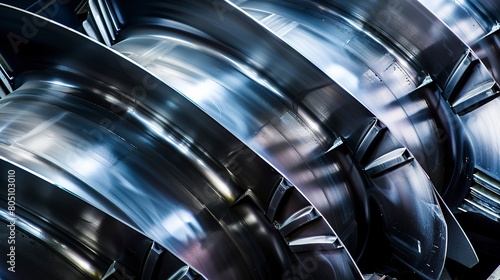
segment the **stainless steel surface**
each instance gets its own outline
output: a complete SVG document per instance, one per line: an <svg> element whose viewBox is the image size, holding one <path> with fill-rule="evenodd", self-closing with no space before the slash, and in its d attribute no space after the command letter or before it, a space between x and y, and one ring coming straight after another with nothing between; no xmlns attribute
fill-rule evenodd
<svg viewBox="0 0 500 280"><path fill-rule="evenodd" d="M277 278L298 261L279 234L252 201L244 201L233 207L233 202L253 185L245 184L245 188L235 182L239 178L246 184L245 161L231 158L244 149L247 157L254 157L251 168L258 169L262 166L261 178L253 180L260 189L255 191L265 201L279 176L200 110L138 66L113 51L61 26L45 22L45 26L16 52L8 42L3 41L1 47L2 54L12 70L14 91L0 101L2 106L1 147L3 160L17 165L46 181L53 188L62 189L161 245L208 278ZM22 34L23 18L33 21L41 20L19 10L1 6L6 24L0 26L2 37L12 32ZM234 175L221 164L230 160L244 170ZM65 212L59 212L50 218L54 224L64 223ZM202 147L215 142L214 154ZM53 39L63 37L67 42L59 46ZM113 68L96 66L95 61L100 61ZM183 130L177 126L188 121ZM98 251L109 259L115 257Z"/></svg>
<svg viewBox="0 0 500 280"><path fill-rule="evenodd" d="M443 266L446 249L446 226L433 192L433 186L411 154L372 114L347 92L287 45L228 3L217 2L220 8L233 11L224 15L223 28L217 10L210 9L211 2L185 2L175 4L150 1L146 2L132 2L128 5L115 4L115 11L123 21L114 48L140 63L191 100L276 168L304 193L326 218L342 239L349 240L345 245L353 252L359 251L349 235L357 234L340 214L352 212L356 202L328 203L324 194L331 187L317 180L332 181L333 173L323 168L336 162L324 155L338 136L354 154L355 160L366 172L375 188L369 191L371 199L380 205L380 211L384 217L382 225L390 243L394 248L393 256L425 276L433 278L439 275ZM105 38L108 30L97 25L97 29ZM402 192L390 189L391 185L398 185ZM370 127L378 127L376 133L372 135ZM417 222L413 224L406 223L409 217ZM259 71L265 71L266 78L259 76ZM399 208L401 215L395 215L394 208ZM398 178L405 172L408 176L403 180ZM382 193L376 188L390 188Z"/></svg>
<svg viewBox="0 0 500 280"><path fill-rule="evenodd" d="M19 219L17 235L28 236L34 242L18 244L19 263L29 263L35 268L20 275L28 279L46 273L47 277L122 279L322 279L405 278L444 279L461 274L455 264L470 267L483 264L485 248L478 238L489 234L472 231L466 219L500 221L498 122L498 21L500 8L495 1L335 1L221 1L92 0L88 1L23 1L14 4L66 25L60 25L11 7L0 5L0 47L0 173L15 171L22 187L16 198ZM0 194L2 221L9 224L8 191ZM56 253L46 267L32 257ZM19 251L30 248L43 248L26 257ZM0 277L13 277L5 269ZM84 37L83 32L103 45ZM485 239L484 244L499 244ZM479 244L479 255L473 248Z"/></svg>
<svg viewBox="0 0 500 280"><path fill-rule="evenodd" d="M107 258L116 259L128 267L130 271L138 271L140 267L140 262L150 240L114 218L84 202L73 194L54 186L49 182L31 174L16 166L9 163L3 157L0 166L0 170L4 171L11 170L15 171L16 187L15 198L18 203L15 210L16 217L15 224L17 232L14 244L7 245L2 240L2 251L11 246L15 246L17 255L16 259L17 267L14 275L6 269L11 266L2 265L0 272L3 279L30 279L35 276L44 279L95 279L103 276L103 271L112 262ZM6 207L2 207L1 215L2 227L0 231L1 237L5 238L9 233L5 224L11 224L13 219ZM172 262L173 266L183 263L172 255ZM2 195L2 205L7 205L6 197ZM1 260L6 263L4 255ZM121 232L118 237L115 232Z"/></svg>
<svg viewBox="0 0 500 280"><path fill-rule="evenodd" d="M463 41L469 45L471 45L481 40L490 33L495 32L499 28L500 6L499 1L489 0L482 0L480 1L474 0L454 1L446 0L433 1L423 0L418 0L439 18L450 27L450 29L458 35Z"/></svg>
<svg viewBox="0 0 500 280"><path fill-rule="evenodd" d="M348 186L341 174L334 171L343 169L339 163L330 163L321 156L331 145L336 136L333 132L326 132L318 125L312 128L305 124L306 121L313 122L315 116L307 116L306 109L294 109L293 101L286 98L286 93L270 85L273 81L259 77L256 70L233 57L222 53L210 45L215 43L199 41L178 43L177 34L163 34L163 30L140 31L136 32L157 32L149 35L128 38L114 47L138 62L151 61L145 67L159 76L164 81L179 91L219 122L288 178L301 189L333 226L352 251L359 251L365 236L357 233L359 225L355 224L363 221L365 212L357 213L354 209L354 205L366 201L356 201L355 192L365 192ZM306 87L316 88L320 82L304 77L311 85L285 85L295 87L293 94ZM298 84L289 74L275 73L280 77ZM152 45L157 45L154 51L139 55ZM299 72L299 68L291 65L285 68ZM362 182L358 175L354 173L354 180ZM286 46L274 39L274 44ZM274 62L279 66L285 59ZM232 41L228 33L226 41ZM217 13L212 14L218 22ZM270 49L266 57L272 56ZM313 69L311 65L306 64L308 68ZM306 115L302 119L298 114ZM204 11L202 5L199 11ZM130 27L129 32L135 32ZM260 58L266 64L265 58ZM334 204L328 201L340 202ZM260 29L257 25L252 28ZM173 41L168 40L174 36Z"/></svg>
<svg viewBox="0 0 500 280"><path fill-rule="evenodd" d="M449 144L465 142L461 133L452 137L442 137L449 135L444 125L453 121L451 116L438 115L432 100L437 89L423 79L427 69L412 64L405 60L405 54L401 49L384 43L368 29L363 29L352 19L342 15L334 9L319 4L298 2L274 3L263 1L245 1L241 3L243 9L273 31L356 97L381 119L412 152L432 179L436 187L443 193L450 189L461 188L456 184L463 184L457 179L469 170L459 167L462 163L460 159L468 156L466 143L458 146ZM415 9L408 10L399 5L397 11L415 14ZM414 27L423 29L427 27L419 21ZM449 167L455 165L454 171L450 173ZM388 22L389 25L398 23Z"/></svg>
<svg viewBox="0 0 500 280"><path fill-rule="evenodd" d="M446 24L466 43L470 46L473 51L456 70L455 79L459 85L458 91L453 98L449 101L454 111L461 115L462 125L467 132L469 136L475 152L474 164L476 169L474 174L483 173L494 181L500 180L500 170L498 138L498 129L495 124L500 118L498 114L499 105L497 97L500 93L499 87L497 82L499 78L498 49L498 24L500 16L500 4L496 1L420 1ZM465 205L470 204L467 199ZM471 193L475 192L473 187Z"/></svg>
<svg viewBox="0 0 500 280"><path fill-rule="evenodd" d="M469 3L469 10L481 10L466 20L479 21L491 31L475 35L463 26L470 24L478 28L475 23L467 23L464 15L452 14L449 8L455 6L455 12L461 4L455 1L445 1L447 6L423 1L427 6L470 45L475 41L466 36L485 36L471 47L479 53L479 58L463 44L438 20L422 9L408 9L408 4L399 2L377 3L380 11L370 10L366 3L351 8L351 3L324 2L312 3L299 2L237 1L242 8L314 63L330 76L352 92L390 127L416 156L451 205L456 208L469 184L462 178L469 178L473 167L486 172L498 180L497 128L492 126L492 121L500 119L493 113L499 92L495 77L496 53L492 40L497 32L495 17L499 10L494 2ZM411 34L402 34L402 18L411 22L412 28L424 33L431 26L432 30L444 30L437 36L434 32L424 40L433 41L442 48L430 48L422 46L422 41L409 40ZM426 87L432 91L432 80L424 81L422 86L414 83L418 78L418 73L428 73L441 89L444 99L436 97L448 103L451 109L444 107L436 108L432 95L422 93ZM450 55L446 60L428 61L426 57L416 55L413 64L405 61L405 53L414 41L413 50L436 58L446 58L441 52L448 50ZM384 20L360 21L359 16L368 17L375 14L389 16ZM466 53L457 60L447 46L454 40L455 53L461 53L459 46ZM374 77L380 82L379 89L361 80ZM455 123L453 131L447 130L443 139L441 124ZM445 61L456 62L451 72ZM433 70L439 63L442 72L438 73ZM436 114L436 109L443 110L446 114ZM418 117L413 117L411 111L418 111ZM491 210L487 210L484 214L491 217ZM451 173L443 172L453 166ZM414 109L417 104L421 106L419 111ZM459 121L453 114L461 116ZM360 64L367 67L360 70ZM420 13L419 19L412 20ZM421 124L427 122L427 127ZM468 146L473 146L474 152Z"/></svg>

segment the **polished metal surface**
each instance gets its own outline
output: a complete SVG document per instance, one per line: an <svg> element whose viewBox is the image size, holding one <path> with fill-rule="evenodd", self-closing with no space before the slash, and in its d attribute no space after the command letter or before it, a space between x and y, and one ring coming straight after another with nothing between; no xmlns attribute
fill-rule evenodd
<svg viewBox="0 0 500 280"><path fill-rule="evenodd" d="M14 91L0 101L2 108L2 126L1 147L3 160L17 165L46 181L54 188L62 189L161 245L207 278L271 278L279 276L298 261L280 235L253 202L244 200L236 206L231 206L245 191L236 181L240 176L245 183L245 160L233 159L233 155L246 149L237 140L193 105L139 67L118 54L80 35L60 26L46 22L44 27L17 51L7 42L1 43L2 54L12 71ZM271 170L249 151L245 151L247 157L253 157L252 168L259 169L259 164L268 169L258 173L268 177L253 180L260 189L255 192L264 200L271 194L273 185L280 176ZM2 37L12 32L22 34L22 17L32 21L40 20L32 15L2 6L4 17L9 24L1 25ZM244 170L232 175L221 163L230 160ZM54 224L64 223L65 216L64 212L50 218ZM203 149L202 141L206 145L215 142L214 153ZM57 46L52 39L64 36L66 44ZM100 61L115 68L102 68L94 61ZM184 121L190 124L181 130L178 126ZM22 207L31 208L29 204L24 206L21 198L18 203ZM114 256L97 251L110 259ZM252 184L245 184L245 189L252 189ZM116 73L122 73L123 78L116 77ZM192 251L205 253L192 255ZM254 254L261 255L257 260Z"/></svg>
<svg viewBox="0 0 500 280"><path fill-rule="evenodd" d="M241 3L242 8L269 28L321 69L326 74L345 88L379 117L412 152L430 177L437 188L443 192L450 188L457 188L453 184L459 181L452 176L460 176L460 172L449 172L445 166L461 165L460 161L455 159L449 155L464 153L459 148L448 143L461 141L460 137L442 139L445 132L444 123L449 123L450 119L434 114L435 107L431 100L436 89L425 81L422 69L408 63L398 49L385 45L371 34L331 9L311 2L307 4L291 1L279 3L271 3L264 1L246 1Z"/></svg>
<svg viewBox="0 0 500 280"><path fill-rule="evenodd" d="M415 154L446 199L454 207L458 206L457 193L464 189L464 178L469 178L474 165L497 179L497 129L489 126L492 120L499 119L489 108L496 108L496 97L500 94L495 78L495 70L489 62L489 57L494 63L498 53L490 48L496 44L476 43L470 47L481 53L478 57L470 50L438 20L416 3L391 2L374 4L378 10L370 9L369 2L354 6L353 2L346 3L328 2L307 3L301 2L238 1L239 5L246 11L307 57L331 77L347 88L383 120ZM452 30L470 45L475 41L465 37L473 33L457 26L466 24L465 15L457 16L435 2L422 1L442 20L452 26ZM481 21L491 33L483 32L484 40L495 36L497 28L494 14L499 10L495 3L486 1L482 3L469 3L469 10L482 10L488 13L471 13L477 16L466 19ZM401 26L402 19L411 23L411 28L423 34L431 28L432 34L424 39L441 48L427 48L422 40L410 40L412 34L403 33L406 22ZM439 93L439 89L432 88L432 79L441 90L444 100L452 108L441 107L446 113L437 113L435 97L429 94L422 94L424 90ZM359 17L370 17L374 15L388 15L384 20L360 21ZM461 7L457 1L443 1L449 7L455 6L455 12ZM410 64L405 56L409 48L415 55ZM422 79L422 73L430 76L420 86L414 82ZM372 83L367 85L362 79L372 80L379 81L379 89ZM428 56L448 59L430 61ZM452 129L442 129L451 123L455 123ZM443 171L454 165L452 173ZM450 61L454 67L451 72ZM475 157L470 147L474 149Z"/></svg>
<svg viewBox="0 0 500 280"><path fill-rule="evenodd" d="M316 205L325 205L324 199L317 192L329 186L315 180L304 181L305 175L311 178L332 177L328 171L315 172L313 165L329 164L331 160L323 154L337 137L341 137L349 149L353 151L356 161L365 168L368 176L373 177L403 164L413 158L385 128L371 113L334 82L287 46L236 9L224 17L224 22L232 29L226 30L217 29L220 21L216 10L210 8L210 4L185 2L175 4L152 1L138 3L131 1L128 6L116 4L115 10L122 14L124 28L120 29L118 41L114 48L132 58L157 75L165 82L172 85L284 174ZM415 161L410 168L404 167L372 180L376 187L371 194L371 198L381 205L385 229L391 244L398 252L393 254L421 274L435 278L443 266L446 243L446 227L433 193L433 186ZM345 232L345 221L340 218L330 216L328 220L341 237L351 239ZM378 192L377 188L386 188L393 185L407 186L403 192L409 196L405 199L401 194ZM334 207L343 207L344 212L351 212L348 201L338 204L328 203L328 213L337 212ZM234 55L237 51L257 61L259 69L255 64ZM288 54L286 59L271 55L278 47ZM400 150L405 154L403 161L391 155ZM295 81L295 72L304 71L308 74ZM380 126L383 132L370 135L371 128ZM287 68L287 72L271 67L270 62ZM398 181L399 173L416 179ZM254 75L259 71L265 71L268 79ZM405 223L410 215L417 223L411 225ZM220 7L229 10L232 6L221 1ZM203 97L199 97L198 85L203 85ZM176 22L167 27L163 24L164 20ZM394 215L393 207L399 208L401 215ZM290 147L284 156L281 151L286 145ZM355 252L356 248L348 242L347 248ZM290 149L297 152L297 157L291 157ZM176 27L189 24L191 29ZM373 144L376 138L381 144ZM434 205L437 209L432 209L427 205ZM252 54L259 51L259 57ZM404 204L397 201L408 200ZM189 58L191 63L184 63ZM433 268L428 269L430 262ZM427 206L419 209L419 205Z"/></svg>
<svg viewBox="0 0 500 280"><path fill-rule="evenodd" d="M329 203L324 194L337 184L330 186L317 179L332 181L332 173L322 167L336 163L325 154L339 136L354 155L355 161L364 169L375 189L365 188L369 195L380 207L379 211L385 217L381 225L395 251L393 256L425 276L433 278L440 275L446 250L446 226L434 194L432 185L409 151L404 148L382 123L346 91L292 49L259 25L245 17L239 10L225 2L218 3L220 8L234 10L223 17L224 29L218 26L220 20L217 10L210 9L210 2L165 3L157 1L143 1L126 5L116 4L116 10L123 22L114 48L139 63L186 96L286 176L324 213L333 213L325 217L344 240L352 240L351 234L357 234L339 214L353 212L347 207L355 207L357 202ZM358 251L352 241L345 244L353 252ZM105 39L110 31L97 25ZM408 218L419 222L408 225ZM264 71L267 77L261 77L258 71ZM283 51L274 56L277 48ZM301 72L300 79L296 79L297 72ZM286 67L287 72L275 67ZM400 215L395 215L395 209L399 209ZM103 41L108 44L113 37ZM399 186L399 191L391 186Z"/></svg>
<svg viewBox="0 0 500 280"><path fill-rule="evenodd" d="M424 5L440 19L449 26L451 30L459 36L463 41L469 45L471 45L481 40L490 33L496 32L499 26L500 6L500 2L493 0L483 0L479 1L475 0L456 1L444 0L434 1L418 0Z"/></svg>
<svg viewBox="0 0 500 280"><path fill-rule="evenodd" d="M440 279L468 277L460 267L482 267L487 246L500 241L478 241L489 233L473 231L469 241L470 221L487 219L500 229L500 152L498 135L499 55L498 24L500 8L495 1L356 0L272 1L245 0L127 1L104 0L70 1L11 2L22 9L0 5L0 63L0 173L15 172L17 180L17 234L31 241L18 243L18 275L2 268L1 279L27 279L44 275L46 279L342 279ZM11 196L6 189L1 195L0 218L4 224L13 223L8 202ZM46 267L35 258L39 256L52 256ZM0 236L8 236L9 227L3 226ZM35 269L21 271L24 263ZM33 247L33 255L22 254ZM9 248L1 239L0 248ZM473 247L479 246L479 258Z"/></svg>

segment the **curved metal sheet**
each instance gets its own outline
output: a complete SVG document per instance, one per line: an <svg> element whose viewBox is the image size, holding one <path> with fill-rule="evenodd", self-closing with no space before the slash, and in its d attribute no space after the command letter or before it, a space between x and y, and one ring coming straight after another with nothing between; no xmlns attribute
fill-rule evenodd
<svg viewBox="0 0 500 280"><path fill-rule="evenodd" d="M449 26L451 30L465 42L469 46L478 42L490 33L494 32L498 29L499 25L498 19L500 18L500 5L498 1L490 0L484 0L478 1L474 0L456 1L442 0L436 1L418 0L440 19Z"/></svg>
<svg viewBox="0 0 500 280"><path fill-rule="evenodd" d="M27 41L15 46L6 41L0 42L0 51L12 69L14 91L0 101L1 153L3 160L15 163L59 188L71 193L94 207L119 220L160 244L197 270L205 277L255 279L279 277L296 262L296 258L279 234L250 201L242 204L249 209L245 212L229 210L232 205L247 189L236 183L238 177L248 183L248 173L233 174L235 162L240 163L243 169L248 163L232 156L246 149L243 145L195 106L139 67L118 54L74 32L25 12L2 5L0 11L5 24L0 25L0 35L23 34L23 20L43 25ZM262 176L271 175L252 181L258 185L261 199L270 194L277 174L257 157L252 162L253 169L264 168ZM227 224L228 220L243 221L231 227ZM247 231L251 233L239 240L237 235ZM227 169L222 165L231 160L233 166ZM59 38L64 38L65 44L57 44Z"/></svg>
<svg viewBox="0 0 500 280"><path fill-rule="evenodd" d="M124 57L110 59L98 50L102 69L92 67L96 46L68 44L70 48L47 42L64 32L36 38L46 22L23 17L23 27L7 35L0 61L0 98L6 100L4 121L10 116L22 116L8 121L3 142L4 166L14 159L33 173L39 170L55 178L57 171L65 170L56 178L91 201L77 200L86 209L97 205L137 229L140 219L116 207L117 198L102 196L99 183L83 173L95 163L114 173L114 162L126 161L130 153L147 155L159 146L161 170L169 164L183 166L175 171L168 167L174 188L185 188L184 198L191 197L208 215L196 215L197 220L214 219L214 232L224 229L235 251L244 251L241 262L216 276L233 277L241 265L253 271L247 278L284 277L329 277L348 278L358 270L342 244L346 243L367 273L405 270L391 259L395 258L425 277L437 277L444 254L469 266L477 261L472 248L444 204L426 190L433 190L419 166L419 162L453 209L476 212L498 221L498 174L497 131L491 123L500 93L497 78L498 6L495 1L384 1L235 1L247 14L228 1L167 2L162 4L90 0L91 12L83 26L88 35L113 47L147 68L137 71L123 65ZM170 257L159 257L166 252L157 242L140 248L149 250L144 259L128 265L143 276L198 278L198 273L181 261L169 269ZM99 247L86 231L82 237L67 228L62 234L71 232L69 253L82 240L105 256L106 267L117 245ZM106 279L127 270L123 262L113 262L108 270L96 264ZM168 97L155 93L161 83L153 77L133 77L147 69L181 94L161 85ZM412 222L426 216L427 227L433 227L434 237L423 235L422 224ZM56 226L65 227L66 216L46 212ZM229 260L204 262L204 274ZM79 155L88 149L90 165L81 169ZM60 143L59 148L39 150L35 143ZM78 137L70 123L80 123L87 129ZM67 10L53 17L57 21L76 16ZM447 243L464 245L465 251L442 247ZM275 263L266 266L260 254L271 255ZM39 10L46 10L66 1L51 1ZM430 248L439 248L430 257L420 254ZM217 249L223 256L234 257L233 252ZM197 254L179 247L189 258ZM425 206L415 196L433 202ZM70 160L63 158L62 151L68 149ZM53 242L39 239L54 250ZM47 189L55 189L46 176ZM298 189L282 177L290 177ZM449 225L447 234L439 224ZM73 268L80 264L68 258ZM32 123L22 122L25 114ZM53 105L57 115L49 115ZM142 150L135 152L137 140ZM108 232L98 238L110 238ZM34 45L53 48L42 50Z"/></svg>
<svg viewBox="0 0 500 280"><path fill-rule="evenodd" d="M331 172L342 169L335 164L325 166L324 159L317 158L327 147L315 147L319 141L314 132L303 124L299 123L294 113L272 95L276 94L258 84L262 81L254 81L239 71L251 71L244 69L240 70L242 66L232 63L230 59L216 55L213 51L207 50L208 54L197 51L202 45L188 47L189 43L168 42L169 36L154 38L143 36L125 40L123 44L119 44L114 47L139 60L150 58L134 56L129 49L150 44L161 45L156 50L164 50L150 55L154 56L161 53L161 57L145 66L156 73L170 85L183 93L192 100L199 100L198 104L237 136L254 147L261 147L259 151L267 155L263 157L268 160L288 177L295 181L300 180L302 189L310 189L312 198L323 213L338 225L337 230L341 236L352 240L349 244L356 245L356 239L344 234L341 228L348 228L355 221L352 195L345 185L343 176L338 172ZM284 135L266 136L267 131L276 132L275 126L281 126ZM299 151L295 152L288 150L289 143L300 143L301 147ZM268 120L270 112L276 115L274 124L264 125ZM285 132L292 126L301 131L299 135ZM284 164L296 170L293 174L279 167ZM171 63L173 69L164 70L159 68L166 63ZM309 158L307 165L303 166L303 153L307 153ZM186 57L193 58L191 65L184 63ZM122 46L128 46L129 50L123 50ZM336 204L330 204L328 200L334 200ZM317 189L325 185L325 190ZM168 51L173 45L175 50ZM140 52L139 48L132 53ZM277 158L272 158L271 153ZM278 116L283 113L283 117Z"/></svg>
<svg viewBox="0 0 500 280"><path fill-rule="evenodd" d="M448 79L453 72L456 65L461 59L468 48L451 30L421 4L416 1L378 1L374 0L364 1L359 0L351 1L324 0L315 2L337 11L360 27L371 30L386 44L400 50L408 62L417 63L417 69L423 68L427 71L423 73L424 77L428 73L437 84L444 90Z"/></svg>
<svg viewBox="0 0 500 280"><path fill-rule="evenodd" d="M126 3L117 3L117 10L123 22L115 48L143 65L186 96L279 170L297 186L325 216L335 230L342 236L342 222L329 218L329 213L323 211L324 192L320 194L322 177L331 182L333 173L324 167L333 163L323 156L339 135L347 147L355 153L368 134L370 125L377 118L348 93L295 51L264 28L250 19L235 7L225 2L213 2L205 1L174 3L154 1ZM408 214L421 222L413 223L409 228L402 215L388 215L384 223L388 233L395 228L425 245L418 247L410 245L405 239L389 237L398 257L423 275L432 278L440 274L446 249L446 224L442 218L432 185L418 163L411 160L410 153L405 150L403 161L396 157L387 162L382 161L380 167L384 174L372 180L377 188L383 189L395 184L404 188L406 194L381 192L383 198L377 198L385 208L392 204L401 206L400 212ZM366 142L370 149L357 160L360 165L366 168L375 160L403 146L382 124L381 140ZM402 165L415 174L406 182L395 180L391 173ZM420 258L409 257L403 246L415 252ZM413 208L405 205L424 207L416 213ZM399 203L400 200L413 199L414 203ZM435 264L431 270L425 267L430 263ZM220 17L220 9L228 12ZM337 207L332 202L326 207ZM441 249L434 250L434 245Z"/></svg>
<svg viewBox="0 0 500 280"><path fill-rule="evenodd" d="M423 89L418 88L420 84L419 69L413 68L397 54L397 50L390 49L378 42L366 31L359 30L333 11L326 12L313 3L293 2L280 3L264 1L244 1L240 5L244 10L278 35L282 39L312 62L330 77L351 93L385 123L414 155L424 169L428 173L437 189L442 190L449 188L447 184L452 181L448 176L453 176L457 173L449 173L443 176L449 166L461 163L448 156L456 153L448 143L456 139L447 138L443 140L441 122L449 123L449 120L438 120L423 91L428 90L438 90L429 88Z"/></svg>

